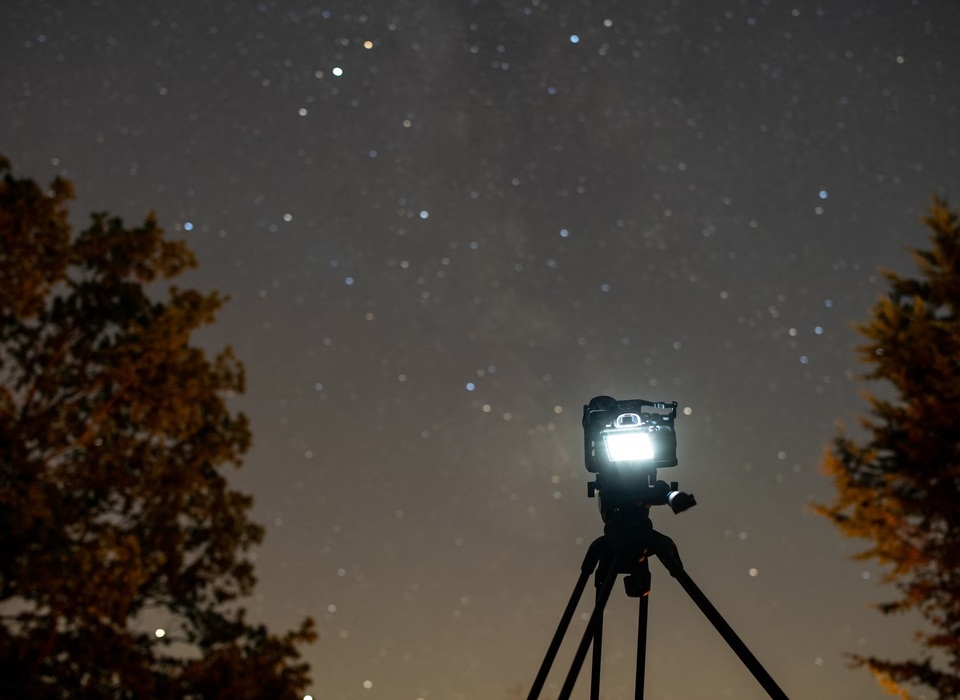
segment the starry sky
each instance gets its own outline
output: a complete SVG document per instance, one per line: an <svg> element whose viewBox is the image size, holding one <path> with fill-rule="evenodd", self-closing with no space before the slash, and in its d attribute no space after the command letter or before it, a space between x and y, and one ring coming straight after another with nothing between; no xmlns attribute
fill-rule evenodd
<svg viewBox="0 0 960 700"><path fill-rule="evenodd" d="M876 267L912 271L907 248L926 242L921 217L935 192L958 197L960 54L955 36L960 6L943 1L474 0L232 1L4 0L0 15L0 144L18 174L47 182L59 173L78 183L74 223L105 209L135 224L153 209L170 236L188 239L201 264L179 284L225 292L232 300L197 340L214 351L230 343L247 367L248 391L233 404L253 421L254 445L232 483L256 497L254 517L267 527L252 615L281 631L312 614L321 637L309 650L315 700L505 700L529 689L577 576L587 545L603 531L596 501L587 498L580 422L583 404L598 394L679 402L679 466L659 473L697 496L699 506L681 515L656 507L653 524L676 541L689 573L790 697L881 698L869 673L847 669L844 652L909 655L913 619L887 619L869 607L889 595L874 565L849 559L863 544L845 540L809 507L833 493L817 466L839 419L852 426L863 404L852 325L886 289ZM653 563L646 688L648 698L759 698L767 696L658 561ZM617 584L605 628L604 698L632 698L637 606ZM584 600L543 697L555 697L590 608ZM586 667L575 697L588 697Z"/></svg>

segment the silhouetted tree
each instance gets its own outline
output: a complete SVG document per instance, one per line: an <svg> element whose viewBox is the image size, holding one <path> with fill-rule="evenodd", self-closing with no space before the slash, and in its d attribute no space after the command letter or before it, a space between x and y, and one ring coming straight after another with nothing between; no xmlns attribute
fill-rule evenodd
<svg viewBox="0 0 960 700"><path fill-rule="evenodd" d="M243 367L227 349L211 359L189 342L192 331L211 322L224 301L219 295L159 285L196 264L185 242L166 240L152 215L136 229L103 214L94 215L90 226L75 236L68 221L67 202L74 197L71 182L57 178L46 191L31 180L13 178L9 162L0 156L0 592L0 697L25 700L53 698L301 698L310 673L297 648L315 637L312 620L279 636L247 620L239 602L252 591L256 577L246 552L262 539L263 529L247 520L252 498L229 488L221 469L239 463L251 440L246 417L228 410L224 398L244 389ZM162 619L166 634L161 636L145 620Z"/></svg>
<svg viewBox="0 0 960 700"><path fill-rule="evenodd" d="M877 606L885 614L916 610L930 624L916 636L922 650L916 660L893 661L854 655L854 663L869 668L888 689L907 698L903 683L929 687L941 698L960 698L960 317L960 224L945 202L936 198L925 221L932 232L929 249L912 251L920 276L914 279L883 271L891 292L873 307L868 319L856 327L867 341L859 348L861 360L871 367L865 378L886 383L885 399L868 393L869 414L859 420L867 436L861 441L840 430L825 458L824 467L838 489L835 503L818 507L845 535L870 540L870 547L855 557L862 560L875 560L885 567L885 582L896 584L897 599Z"/></svg>

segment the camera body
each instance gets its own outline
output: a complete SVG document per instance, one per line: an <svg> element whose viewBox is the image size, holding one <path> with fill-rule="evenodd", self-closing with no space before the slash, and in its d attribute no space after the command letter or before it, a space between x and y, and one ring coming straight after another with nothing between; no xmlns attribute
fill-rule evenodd
<svg viewBox="0 0 960 700"><path fill-rule="evenodd" d="M623 400L619 401L608 396L594 397L584 408L583 421L585 444L585 466L590 473L601 473L612 470L631 472L675 466L679 463L676 454L677 442L674 424L677 414L677 402L655 402L642 399Z"/></svg>
<svg viewBox="0 0 960 700"><path fill-rule="evenodd" d="M588 484L588 496L600 495L600 510L605 522L644 507L669 504L676 513L694 505L692 497L679 491L677 482L668 483L656 479L656 469L677 466L675 421L677 416L677 402L658 402L641 399L618 400L608 396L596 396L584 407L582 423L584 431L585 466L588 471L597 475L595 481Z"/></svg>

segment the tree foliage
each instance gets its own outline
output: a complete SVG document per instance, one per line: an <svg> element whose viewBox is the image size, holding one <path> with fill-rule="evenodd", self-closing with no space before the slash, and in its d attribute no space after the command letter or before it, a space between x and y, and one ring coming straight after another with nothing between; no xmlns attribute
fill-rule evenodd
<svg viewBox="0 0 960 700"><path fill-rule="evenodd" d="M0 602L0 696L22 698L298 698L309 681L309 668L300 659L298 647L314 639L312 620L280 636L247 621L240 601L254 589L255 574L247 552L262 539L263 529L247 519L252 497L230 489L222 468L239 463L251 440L246 417L229 411L224 399L244 389L244 369L228 348L212 358L190 343L191 332L213 321L223 297L162 284L197 264L185 242L167 240L152 214L140 227L126 228L120 219L95 213L88 228L75 235L68 221L67 203L74 195L71 182L57 178L46 191L31 180L14 178L7 160L0 157ZM167 633L160 638L146 620L160 620Z"/></svg>
<svg viewBox="0 0 960 700"><path fill-rule="evenodd" d="M866 341L859 349L860 359L871 368L864 378L885 383L887 399L868 393L869 413L860 420L866 439L858 440L841 430L825 456L824 468L836 486L837 500L817 508L848 536L869 540L869 547L856 558L875 561L885 567L885 581L895 585L896 599L877 606L885 614L916 610L927 622L926 629L917 633L921 658L897 661L857 656L854 663L869 668L887 689L906 697L905 685L925 686L944 698L960 698L960 316L960 222L944 201L936 198L925 222L931 231L928 249L912 251L919 274L915 279L884 270L890 292L873 307L867 320L856 327Z"/></svg>

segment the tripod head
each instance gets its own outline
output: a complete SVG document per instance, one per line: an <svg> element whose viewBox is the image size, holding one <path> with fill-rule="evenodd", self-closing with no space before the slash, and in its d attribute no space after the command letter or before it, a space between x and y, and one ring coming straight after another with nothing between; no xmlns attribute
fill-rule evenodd
<svg viewBox="0 0 960 700"><path fill-rule="evenodd" d="M680 491L678 482L657 481L638 493L623 494L615 491L606 495L598 486L600 479L599 474L596 481L588 483L588 497L598 496L599 508L604 523L630 523L639 518L648 518L649 508L656 505L668 505L676 515L697 505L694 495Z"/></svg>
<svg viewBox="0 0 960 700"><path fill-rule="evenodd" d="M586 469L597 475L595 481L588 483L588 497L599 495L599 506L603 522L608 523L635 520L643 511L645 519L650 506L669 505L675 514L697 505L693 495L680 491L678 482L657 481L657 468L677 466L675 421L677 414L677 402L656 402L638 399L620 401L608 396L596 396L584 407L583 420Z"/></svg>

